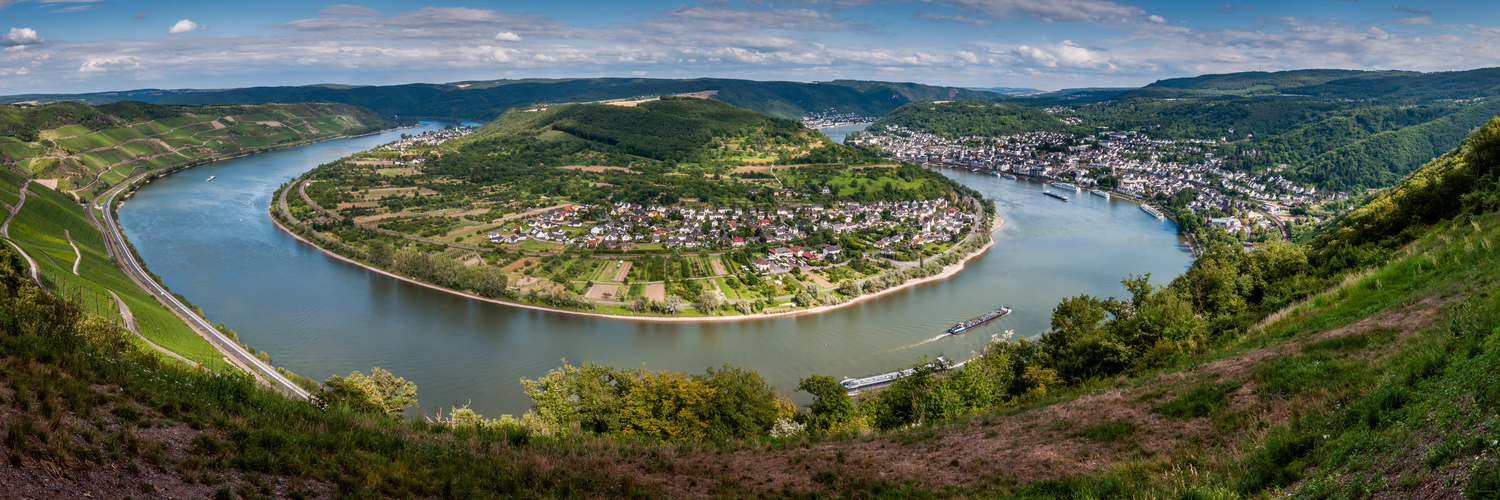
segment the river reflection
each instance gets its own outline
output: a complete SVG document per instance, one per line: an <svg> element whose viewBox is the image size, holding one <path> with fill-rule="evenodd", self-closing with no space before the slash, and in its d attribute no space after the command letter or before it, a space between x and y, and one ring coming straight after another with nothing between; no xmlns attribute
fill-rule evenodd
<svg viewBox="0 0 1500 500"><path fill-rule="evenodd" d="M1103 296L1126 294L1119 281L1125 274L1151 272L1155 284L1164 284L1191 264L1171 223L1155 221L1131 204L1078 193L1067 204L1041 195L1042 185L952 170L944 173L996 199L998 212L1008 222L995 234L996 246L951 279L910 288L824 314L726 323L658 323L594 318L509 307L463 299L390 279L326 256L276 229L266 213L272 191L283 182L324 162L395 139L404 130L368 137L336 140L206 165L160 180L141 190L119 213L122 226L152 270L170 287L201 307L211 321L226 323L247 344L270 353L275 364L316 379L380 366L417 383L424 411L469 402L481 414L521 413L530 405L517 380L542 376L562 360L698 372L725 363L754 368L790 393L799 376L817 372L841 377L866 375L906 365L925 355L965 359L993 335L1009 329L1030 337L1046 330L1052 307L1063 297L1084 293ZM948 326L1003 305L1014 307L1014 314L959 336L940 335Z"/></svg>

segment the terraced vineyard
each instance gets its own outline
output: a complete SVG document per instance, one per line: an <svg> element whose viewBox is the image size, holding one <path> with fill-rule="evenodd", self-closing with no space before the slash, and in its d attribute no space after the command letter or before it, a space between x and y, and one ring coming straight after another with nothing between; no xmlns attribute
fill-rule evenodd
<svg viewBox="0 0 1500 500"><path fill-rule="evenodd" d="M34 124L37 115L50 115L53 127L37 130L0 126L0 143L0 164L34 179L44 179L48 185L89 199L135 174L161 168L174 168L226 157L345 135L354 135L392 126L393 122L362 108L340 104L271 104L220 106L159 106L136 103L120 104L93 108L69 103L33 108L12 108L0 113L0 120L15 115Z"/></svg>

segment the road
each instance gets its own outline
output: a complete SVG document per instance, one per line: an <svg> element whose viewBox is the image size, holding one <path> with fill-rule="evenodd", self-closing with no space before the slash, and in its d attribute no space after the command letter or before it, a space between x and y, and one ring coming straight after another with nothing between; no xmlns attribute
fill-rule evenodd
<svg viewBox="0 0 1500 500"><path fill-rule="evenodd" d="M188 365L195 367L199 366L199 364L160 346L151 341L142 335L139 331L137 323L130 309L116 293L112 290L107 289L120 310L124 323L125 327L138 338L149 346Z"/></svg>
<svg viewBox="0 0 1500 500"><path fill-rule="evenodd" d="M19 189L19 200L11 212L0 226L0 235L3 235L7 242L11 244L17 253L27 261L33 281L40 286L41 282L38 263L16 243L9 238L8 229L9 224L14 217L23 208L26 198L26 189L31 181L27 179L23 183Z"/></svg>
<svg viewBox="0 0 1500 500"><path fill-rule="evenodd" d="M133 179L128 179L93 201L103 207L104 214L102 227L93 210L88 210L91 222L103 228L108 249L115 257L121 268L143 289L155 296L157 300L170 308L201 336L236 363L251 370L259 377L282 392L303 400L311 398L310 393L290 380L268 364L251 354L240 344L230 339L180 301L151 277L129 249L122 231L111 214L115 198L133 181L147 174L142 174Z"/></svg>

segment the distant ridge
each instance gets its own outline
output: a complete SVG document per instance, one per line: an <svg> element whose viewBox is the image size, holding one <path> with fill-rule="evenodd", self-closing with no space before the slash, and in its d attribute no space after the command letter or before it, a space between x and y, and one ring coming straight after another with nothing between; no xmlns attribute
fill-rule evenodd
<svg viewBox="0 0 1500 500"><path fill-rule="evenodd" d="M813 112L830 110L867 116L881 116L910 101L950 99L997 100L1006 98L1001 93L911 83L840 80L818 83L716 79L577 78L470 81L441 84L422 83L386 86L356 86L327 84L206 90L200 89L149 89L81 94L32 94L0 97L0 104L73 101L94 105L133 100L156 104L214 104L334 102L364 106L386 116L454 120L490 121L511 108L533 104L579 102L717 90L716 100L782 118L799 119Z"/></svg>

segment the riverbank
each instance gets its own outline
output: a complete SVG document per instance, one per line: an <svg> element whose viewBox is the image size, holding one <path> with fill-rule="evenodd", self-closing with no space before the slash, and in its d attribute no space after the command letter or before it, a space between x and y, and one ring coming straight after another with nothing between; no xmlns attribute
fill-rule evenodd
<svg viewBox="0 0 1500 500"><path fill-rule="evenodd" d="M527 309L591 317L667 323L678 322L728 322L778 318L821 313L858 303L921 284L947 279L961 272L969 261L987 252L994 244L993 236L982 246L965 256L956 263L946 266L937 274L922 278L913 279L880 291L861 295L843 303L768 314L742 314L727 316L644 316L609 314L557 308L485 297L417 280L387 271L333 252L318 245L287 227L272 213L278 207L274 193L267 213L276 227L303 243L312 246L324 254L336 259L388 277L426 288L474 300ZM990 229L991 234L1003 227L1006 220L996 217Z"/></svg>

